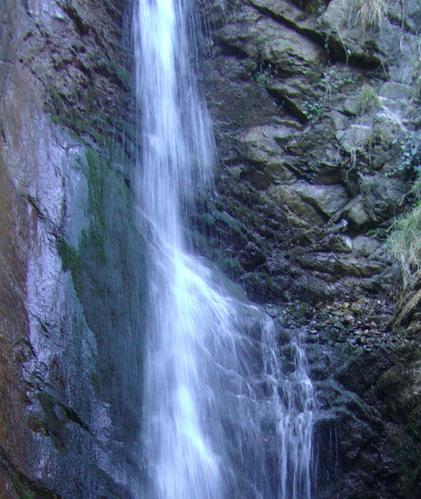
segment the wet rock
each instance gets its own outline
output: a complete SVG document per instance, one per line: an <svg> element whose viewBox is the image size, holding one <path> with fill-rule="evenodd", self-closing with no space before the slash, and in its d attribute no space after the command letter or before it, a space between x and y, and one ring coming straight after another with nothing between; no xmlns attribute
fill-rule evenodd
<svg viewBox="0 0 421 499"><path fill-rule="evenodd" d="M343 215L349 222L352 227L358 230L362 230L369 225L370 219L369 215L366 211L362 196L360 194L350 202L346 207L343 213Z"/></svg>
<svg viewBox="0 0 421 499"><path fill-rule="evenodd" d="M372 221L378 221L386 219L396 212L402 200L406 190L405 185L402 181L378 175L363 177L361 187L365 207Z"/></svg>
<svg viewBox="0 0 421 499"><path fill-rule="evenodd" d="M357 276L366 277L377 274L382 269L382 264L378 262L366 260L362 258L358 259L347 255L338 255L331 253L311 253L305 256L297 258L302 267L311 269L330 274L337 278L341 276Z"/></svg>
<svg viewBox="0 0 421 499"><path fill-rule="evenodd" d="M406 299L397 316L394 323L396 327L406 326L412 321L418 319L418 323L420 321L421 311L421 288L420 290L411 292L406 295Z"/></svg>
<svg viewBox="0 0 421 499"><path fill-rule="evenodd" d="M319 244L316 249L319 251L324 251L326 252L331 251L341 253L351 253L353 250L353 242L351 238L347 236L341 234L337 234L328 234Z"/></svg>
<svg viewBox="0 0 421 499"><path fill-rule="evenodd" d="M297 216L304 222L310 223L314 222L322 224L324 220L323 215L318 212L310 203L306 202L300 194L300 191L296 189L296 185L286 185L280 186L274 185L270 187L268 192L269 196L282 206L286 208Z"/></svg>
<svg viewBox="0 0 421 499"><path fill-rule="evenodd" d="M274 185L270 186L268 192L269 196L298 216L304 221L311 222L317 221L323 223L330 218L340 213L341 209L347 204L348 197L343 187L335 185L313 185L303 181L299 181L292 184L284 185Z"/></svg>
<svg viewBox="0 0 421 499"><path fill-rule="evenodd" d="M340 212L348 202L348 196L343 186L339 185L314 185L303 182L298 182L292 186L303 200L313 206L328 218Z"/></svg>
<svg viewBox="0 0 421 499"><path fill-rule="evenodd" d="M372 128L368 125L351 125L351 127L337 135L337 138L342 147L350 154L355 154L357 150L363 149L370 141L372 136Z"/></svg>
<svg viewBox="0 0 421 499"><path fill-rule="evenodd" d="M288 182L295 179L295 175L288 169L288 165L282 155L282 149L279 144L282 140L291 136L294 132L291 127L285 126L264 126L250 129L242 139L242 142L245 146L245 150L242 154L243 158L254 163L264 166L264 171L270 182L265 186L266 188L272 183L277 181ZM265 188L259 185L258 188ZM257 183L253 182L254 186Z"/></svg>
<svg viewBox="0 0 421 499"><path fill-rule="evenodd" d="M11 359L4 365L0 410L2 429L0 433L0 495L6 497L91 497L95 496L128 497L129 493L119 482L123 473L138 474L130 463L131 445L127 436L135 428L134 411L140 400L134 391L129 397L126 391L132 389L121 379L124 353L128 338L114 332L130 330L129 322L137 320L124 306L133 290L140 310L138 272L129 280L137 290L127 285L128 277L124 273L135 252L138 258L142 245L132 223L132 232L127 230L133 208L127 182L127 156L120 140L124 126L120 121L128 100L121 41L123 16L121 3L70 2L52 1L13 2L6 0L1 8L0 51L1 55L0 110L3 120L0 126L0 185L8 190L5 197L0 190L2 240L0 256L13 270L0 274L1 306L8 305L2 312L5 342L2 351ZM115 141L116 159L105 145ZM140 367L138 352L131 365ZM14 386L10 392L8 379Z"/></svg>
<svg viewBox="0 0 421 499"><path fill-rule="evenodd" d="M312 303L317 303L321 301L325 301L329 299L334 296L335 292L334 288L323 280L309 274L300 277L294 280L292 285L292 289L298 297L300 296Z"/></svg>
<svg viewBox="0 0 421 499"><path fill-rule="evenodd" d="M355 251L357 256L369 257L375 253L380 247L380 243L374 239L366 236L361 235L354 238L352 242L353 244L353 248Z"/></svg>
<svg viewBox="0 0 421 499"><path fill-rule="evenodd" d="M397 74L405 72L404 64L414 64L410 51L416 37L408 33L408 49L399 55L396 50L399 30L385 23L382 29L367 29L355 22L355 7L338 0L325 3L254 0L248 4L227 5L211 43L213 57L207 60L205 78L209 105L214 116L218 150L221 161L218 189L235 197L242 213L236 208L235 218L243 228L250 227L252 233L258 234L263 257L260 262L262 272L270 267L279 253L289 252L292 265L283 270L284 285L306 272L330 285L332 280L337 283L337 293L387 293L391 286L392 269L386 277L386 267L393 265L382 246L372 252L358 244L354 248L346 238L370 237L376 246L401 208L401 203L409 189L408 179L399 173L397 167L401 153L399 144L405 133L405 111L396 111L403 103L410 104L409 85ZM323 271L326 262L309 263L302 253L334 253L341 264L328 265L329 271ZM249 212L254 202L245 201L244 190L252 188L259 192L260 200L256 204L255 217ZM227 228L218 234L219 227L213 227L217 234L214 241L238 240L238 233L230 235ZM240 172L235 186L226 174L227 170ZM212 2L205 8L214 15L219 11ZM269 223L262 224L260 213L268 213ZM375 104L367 109L363 104L370 97ZM350 254L348 260L341 259L340 253ZM366 264L365 259L376 260L376 264Z"/></svg>

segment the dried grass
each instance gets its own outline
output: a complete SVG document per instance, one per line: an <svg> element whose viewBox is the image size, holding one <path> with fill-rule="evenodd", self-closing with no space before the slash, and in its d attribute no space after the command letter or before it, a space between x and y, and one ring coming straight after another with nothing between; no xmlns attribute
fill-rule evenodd
<svg viewBox="0 0 421 499"><path fill-rule="evenodd" d="M370 29L376 30L380 28L386 16L387 8L386 0L356 0L356 20L358 24L362 26L365 30Z"/></svg>

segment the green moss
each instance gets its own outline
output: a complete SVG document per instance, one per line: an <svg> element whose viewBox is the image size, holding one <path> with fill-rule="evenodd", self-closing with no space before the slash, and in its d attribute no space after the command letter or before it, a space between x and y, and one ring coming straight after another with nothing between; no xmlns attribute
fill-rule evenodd
<svg viewBox="0 0 421 499"><path fill-rule="evenodd" d="M211 227L212 226L214 225L217 219L216 218L214 215L208 212L206 212L202 214L201 218L203 223Z"/></svg>
<svg viewBox="0 0 421 499"><path fill-rule="evenodd" d="M62 260L64 270L70 270L73 274L80 273L81 269L81 260L79 250L69 245L65 240L61 239L58 242L58 251L60 256Z"/></svg>
<svg viewBox="0 0 421 499"><path fill-rule="evenodd" d="M104 202L104 172L106 165L104 161L94 149L88 148L85 153L86 161L86 175L88 183L89 208L97 222L103 224L103 213L102 209Z"/></svg>
<svg viewBox="0 0 421 499"><path fill-rule="evenodd" d="M240 205L237 206L233 205L232 208L233 213L240 219L246 222L246 223L250 223L256 218L256 214L250 209L247 207Z"/></svg>
<svg viewBox="0 0 421 499"><path fill-rule="evenodd" d="M132 209L130 205L130 194L122 176L118 175L113 168L114 155L111 149L102 148L98 150L88 147L85 151L85 156L78 159L78 165L85 174L88 188L88 214L89 218L88 227L82 230L78 249L71 245L64 238L60 238L57 243L58 252L62 260L63 268L71 271L76 291L80 292L84 275L88 272L88 267L96 263L102 266L106 265L111 228L109 226L112 221L112 215L109 214L110 206L116 203L123 209L130 213ZM136 230L133 225L133 221L127 220L127 227Z"/></svg>
<svg viewBox="0 0 421 499"><path fill-rule="evenodd" d="M127 129L127 125L126 121L120 118L119 120L111 120L109 112L102 106L100 98L97 92L93 81L87 89L82 91L78 90L72 94L65 95L52 84L47 86L46 104L45 109L50 115L53 122L67 128L80 140L88 144L89 138L93 138L97 144L102 144L104 139L109 139L117 134L122 134ZM118 65L108 61L106 71L114 75L117 80L123 82L121 85L127 89L130 79L128 74L124 73L123 68Z"/></svg>
<svg viewBox="0 0 421 499"><path fill-rule="evenodd" d="M242 227L240 222L236 219L227 213L225 212L220 212L218 218L219 220L229 227L233 231L238 233L242 233Z"/></svg>
<svg viewBox="0 0 421 499"><path fill-rule="evenodd" d="M277 69L273 64L269 63L263 59L261 55L259 55L257 64L251 72L251 75L254 80L260 87L265 88L267 87L271 80L277 73ZM264 44L264 40L261 43L262 47Z"/></svg>
<svg viewBox="0 0 421 499"><path fill-rule="evenodd" d="M279 295L279 289L275 282L270 274L263 272L253 272L246 275L246 279L245 279L247 287L252 289L258 293L261 292L265 295L268 293L274 295Z"/></svg>
<svg viewBox="0 0 421 499"><path fill-rule="evenodd" d="M226 211L227 206L225 206L214 200L209 200L206 204L206 210L201 216L201 221L209 227L211 227L218 223L222 223L223 224L235 233L242 234L242 225L240 221L235 217L235 209L234 212L234 216Z"/></svg>
<svg viewBox="0 0 421 499"><path fill-rule="evenodd" d="M254 74L253 77L257 84L263 88L264 88L267 86L268 82L268 76L266 73L262 72L258 72Z"/></svg>
<svg viewBox="0 0 421 499"><path fill-rule="evenodd" d="M85 153L85 161L81 161L86 175L88 186L88 208L90 216L90 221L88 229L83 230L81 236L81 243L82 251L88 246L92 249L90 257L94 256L101 264L105 263L106 257L105 244L106 232L105 211L106 213L105 198L105 184L106 176L113 179L113 172L110 171L110 163L104 158L94 149L88 148ZM63 269L71 271L75 284L76 289L79 289L79 281L81 272L85 262L82 261L81 250L70 245L62 237L58 242L58 251L63 263Z"/></svg>
<svg viewBox="0 0 421 499"><path fill-rule="evenodd" d="M223 271L227 274L232 277L238 277L242 271L242 267L240 261L236 258L232 256L227 255L226 251L222 250L214 250L211 256L212 260L216 263L217 267Z"/></svg>
<svg viewBox="0 0 421 499"><path fill-rule="evenodd" d="M15 481L14 483L15 489L19 497L19 499L37 499L36 495L23 483L16 480Z"/></svg>
<svg viewBox="0 0 421 499"><path fill-rule="evenodd" d="M132 80L130 75L126 69L122 66L113 61L110 61L110 67L111 69L115 74L121 83L122 83L126 90L130 90L132 86Z"/></svg>

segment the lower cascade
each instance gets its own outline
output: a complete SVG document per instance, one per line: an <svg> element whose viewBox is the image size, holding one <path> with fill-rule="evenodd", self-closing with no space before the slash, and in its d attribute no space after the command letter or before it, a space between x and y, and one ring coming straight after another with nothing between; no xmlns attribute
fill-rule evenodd
<svg viewBox="0 0 421 499"><path fill-rule="evenodd" d="M223 280L189 250L189 242L184 230L189 208L195 198L211 182L214 153L210 121L196 83L196 49L192 34L196 33L194 5L188 0L139 0L135 2L133 23L140 152L136 167L138 222L148 233L148 310L145 347L141 446L144 450L145 476L135 496L156 499L278 498L283 499L310 499L313 493L312 429L316 405L313 387L306 370L306 359L297 334L291 336L288 359L281 360L274 321L260 308L230 294Z"/></svg>

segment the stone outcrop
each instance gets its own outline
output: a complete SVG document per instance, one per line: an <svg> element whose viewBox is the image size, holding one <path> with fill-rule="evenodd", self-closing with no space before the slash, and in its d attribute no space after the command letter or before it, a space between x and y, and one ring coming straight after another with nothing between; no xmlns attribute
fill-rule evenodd
<svg viewBox="0 0 421 499"><path fill-rule="evenodd" d="M402 155L408 144L420 141L413 118L417 108L411 85L416 74L416 62L412 55L417 37L412 19L417 19L418 11L404 14L409 23L404 29L394 21L402 13L392 10L378 32L366 32L352 21L352 2L307 2L297 5L281 1L257 0L250 2L227 2L223 11L219 3L207 4L203 10L211 25L210 56L206 61L206 85L210 106L213 114L220 161L217 189L219 195L206 210L211 216L202 221L202 226L215 239L214 248L220 240L230 241L229 257L223 265L236 276L240 275L249 292L257 296L260 292L254 289L258 274L271 282L272 297L306 296L315 302L331 295L332 289L348 298L367 292L390 291L393 282L391 261L383 244L385 233L396 215L403 211L416 159L403 162ZM361 236L373 236L380 244L370 253L360 251ZM289 263L287 272L273 264L286 259ZM253 275L248 275L253 256Z"/></svg>
<svg viewBox="0 0 421 499"><path fill-rule="evenodd" d="M201 9L211 34L204 40L207 51L204 85L214 122L219 161L214 198L200 203L193 238L199 248L245 287L250 297L261 302L287 303L284 328L305 324L307 349L322 412L316 434L319 450L319 497L378 498L415 497L420 486L419 365L421 358L419 285L399 298L399 270L388 249L387 236L396 217L411 205L410 189L420 160L419 102L415 84L420 75L416 47L421 9L418 2L386 3L387 9L379 27L366 26L358 16L358 3L341 0L323 1L241 0L226 2L205 2Z"/></svg>

